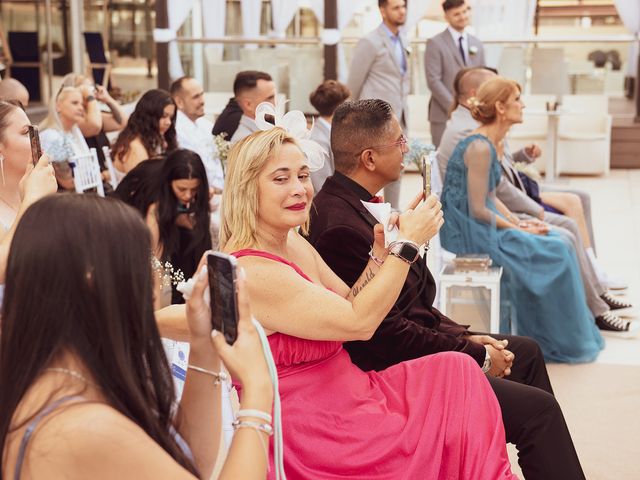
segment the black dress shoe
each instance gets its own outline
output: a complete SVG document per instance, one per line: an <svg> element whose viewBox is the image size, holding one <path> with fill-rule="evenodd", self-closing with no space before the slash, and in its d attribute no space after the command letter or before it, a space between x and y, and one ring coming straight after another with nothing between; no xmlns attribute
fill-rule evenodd
<svg viewBox="0 0 640 480"><path fill-rule="evenodd" d="M607 292L599 297L609 306L611 310L616 310L628 308L632 308L632 304L627 303L619 300Z"/></svg>
<svg viewBox="0 0 640 480"><path fill-rule="evenodd" d="M595 320L596 324L600 330L606 331L621 332L625 332L629 331L630 322L624 320L614 314L610 310L602 315L598 316Z"/></svg>

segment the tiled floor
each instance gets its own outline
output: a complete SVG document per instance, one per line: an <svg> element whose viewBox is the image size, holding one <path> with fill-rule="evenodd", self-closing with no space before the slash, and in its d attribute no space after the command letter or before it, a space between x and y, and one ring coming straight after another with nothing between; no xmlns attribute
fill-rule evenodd
<svg viewBox="0 0 640 480"><path fill-rule="evenodd" d="M595 363L583 365L570 365L552 364L548 367L557 398L562 407L586 476L590 480L630 480L640 478L640 466L637 461L640 418L638 411L640 404L640 335L630 339L620 339L613 334L606 336L606 346ZM608 272L624 277L630 283L625 298L637 306L636 311L640 322L640 170L612 170L607 177L583 177L561 178L556 185L584 190L591 194L593 218L598 256ZM410 199L421 187L420 175L408 172L403 178L401 204L406 205ZM520 475L515 448L509 448L514 471Z"/></svg>

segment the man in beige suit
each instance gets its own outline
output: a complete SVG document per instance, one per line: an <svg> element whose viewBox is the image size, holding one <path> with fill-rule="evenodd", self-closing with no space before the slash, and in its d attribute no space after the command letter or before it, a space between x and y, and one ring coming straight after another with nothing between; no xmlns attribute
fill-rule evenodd
<svg viewBox="0 0 640 480"><path fill-rule="evenodd" d="M355 49L347 83L354 100L373 99L382 99L390 104L406 136L408 116L407 99L410 87L409 76L409 61L405 42L400 33L400 27L406 22L406 0L377 0L382 18L382 24L375 30L359 41ZM401 179L388 185L384 190L385 200L391 203L393 208L399 209L400 184Z"/></svg>
<svg viewBox="0 0 640 480"><path fill-rule="evenodd" d="M469 23L469 14L470 8L464 0L445 0L442 5L446 19L449 25L445 30L427 41L424 61L427 83L432 95L429 104L429 118L432 141L434 145L438 147L447 122L449 110L453 102L453 83L458 71L466 67L485 66L485 61L483 45L480 40L464 31Z"/></svg>

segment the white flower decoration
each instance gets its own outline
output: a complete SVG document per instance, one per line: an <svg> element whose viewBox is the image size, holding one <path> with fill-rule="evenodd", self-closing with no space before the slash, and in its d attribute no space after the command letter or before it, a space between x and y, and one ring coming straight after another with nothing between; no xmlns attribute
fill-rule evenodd
<svg viewBox="0 0 640 480"><path fill-rule="evenodd" d="M470 56L471 55L476 55L478 53L478 49L475 45L473 45L468 48Z"/></svg>
<svg viewBox="0 0 640 480"><path fill-rule="evenodd" d="M279 114L276 107L272 103L266 102L262 102L256 107L255 118L255 122L260 130L267 131L275 127L280 127L287 131L290 135L296 139L308 162L309 170L313 172L321 169L324 164L327 153L318 143L310 139L311 135L311 130L307 128L307 122L303 113L297 110L293 110L283 115ZM265 116L270 114L275 120L275 124L266 121Z"/></svg>

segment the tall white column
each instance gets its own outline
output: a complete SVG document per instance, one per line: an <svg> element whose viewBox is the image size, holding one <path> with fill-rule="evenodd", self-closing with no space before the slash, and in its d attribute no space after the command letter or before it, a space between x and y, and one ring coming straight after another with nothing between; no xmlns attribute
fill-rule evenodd
<svg viewBox="0 0 640 480"><path fill-rule="evenodd" d="M84 9L83 0L70 0L70 22L71 48L72 70L75 73L84 73L84 41L83 37L84 25Z"/></svg>

